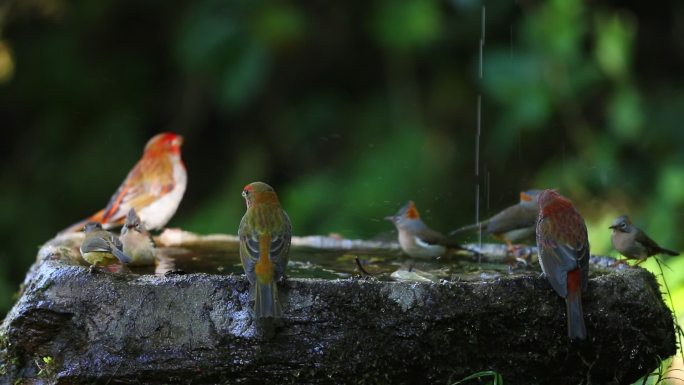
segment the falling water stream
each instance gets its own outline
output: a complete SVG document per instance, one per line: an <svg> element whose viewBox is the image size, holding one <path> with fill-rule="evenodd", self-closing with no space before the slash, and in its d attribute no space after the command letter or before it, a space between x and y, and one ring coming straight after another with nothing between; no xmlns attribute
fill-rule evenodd
<svg viewBox="0 0 684 385"><path fill-rule="evenodd" d="M475 157L476 155L475 164L475 177L477 181L476 186L476 210L475 223L480 223L480 180L479 182L480 144L481 130L482 102L481 91L477 98L477 123L476 140ZM479 46L479 80L481 81L483 77L483 50L485 42L485 7L482 5L482 15L481 34ZM478 244L482 245L482 225L480 224L478 231ZM487 182L486 187L488 197L489 186ZM478 266L482 261L478 256Z"/></svg>

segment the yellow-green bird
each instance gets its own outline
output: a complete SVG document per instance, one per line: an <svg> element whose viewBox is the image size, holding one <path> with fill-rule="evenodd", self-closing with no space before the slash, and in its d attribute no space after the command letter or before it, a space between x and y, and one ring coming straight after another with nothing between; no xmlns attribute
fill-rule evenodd
<svg viewBox="0 0 684 385"><path fill-rule="evenodd" d="M103 229L101 223L91 222L86 224L84 228L85 238L80 247L80 251L83 259L94 266L107 266L115 263L120 262L125 264L131 262L131 258L122 251L123 247L121 241L113 234Z"/></svg>
<svg viewBox="0 0 684 385"><path fill-rule="evenodd" d="M250 290L251 297L254 301L254 314L256 318L270 317L277 318L281 317L282 311L279 301L276 282L284 275L287 264L292 231L291 223L287 214L281 207L277 196L273 188L264 182L253 182L244 187L242 194L246 202L247 210L241 221L238 232L240 243L240 256L245 273L251 285Z"/></svg>

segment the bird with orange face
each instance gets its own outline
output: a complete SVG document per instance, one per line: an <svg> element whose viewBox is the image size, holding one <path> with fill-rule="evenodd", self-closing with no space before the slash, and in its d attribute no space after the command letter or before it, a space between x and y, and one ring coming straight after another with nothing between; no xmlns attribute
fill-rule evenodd
<svg viewBox="0 0 684 385"><path fill-rule="evenodd" d="M540 264L545 275L551 285L558 295L565 298L568 335L570 339L585 339L587 335L582 308L582 292L586 292L588 281L588 265L590 253L586 226L583 218L569 200L553 190L545 190L538 196L539 215L536 227L536 233Z"/></svg>
<svg viewBox="0 0 684 385"><path fill-rule="evenodd" d="M267 317L280 318L282 313L277 288L277 282L284 274L287 265L292 229L291 223L287 214L281 207L279 200L273 188L264 182L253 182L244 187L242 194L245 200L247 208L239 226L238 235L240 242L240 256L245 273L250 283L250 296L254 303L254 315L257 319Z"/></svg>
<svg viewBox="0 0 684 385"><path fill-rule="evenodd" d="M443 255L450 249L458 250L462 249L461 245L456 241L436 231L431 229L421 220L420 215L413 201L409 201L406 205L400 208L396 215L385 217L385 219L393 222L398 232L398 239L401 249L408 255L415 258L424 258L439 257Z"/></svg>
<svg viewBox="0 0 684 385"><path fill-rule="evenodd" d="M135 209L145 227L150 230L163 228L175 213L181 201L187 185L187 173L181 157L180 149L183 141L182 137L175 133L159 133L149 140L144 149L142 157L129 173L118 189L110 199L106 207L88 218L65 229L61 233L77 231L83 227L84 223L91 222L99 223L106 229L123 225L130 208Z"/></svg>

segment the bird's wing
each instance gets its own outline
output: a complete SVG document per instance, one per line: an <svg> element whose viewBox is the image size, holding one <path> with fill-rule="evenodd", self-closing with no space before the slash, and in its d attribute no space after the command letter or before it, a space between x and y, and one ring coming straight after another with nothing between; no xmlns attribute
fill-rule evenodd
<svg viewBox="0 0 684 385"><path fill-rule="evenodd" d="M438 232L427 228L425 228L415 233L418 239L424 243L431 245L443 243L446 238L445 236Z"/></svg>
<svg viewBox="0 0 684 385"><path fill-rule="evenodd" d="M130 257L121 250L117 248L112 248L112 254L121 262L126 264L131 262L132 258Z"/></svg>
<svg viewBox="0 0 684 385"><path fill-rule="evenodd" d="M138 212L142 208L147 206L159 198L172 190L174 186L173 171L173 166L170 160L165 156L152 156L150 157L143 157L129 173L127 177L111 198L104 211L102 218L102 223L123 223L130 208L135 208Z"/></svg>
<svg viewBox="0 0 684 385"><path fill-rule="evenodd" d="M545 245L540 245L539 251L540 255L540 260L543 270L551 285L558 294L563 297L567 297L567 273L579 267L577 257L587 255L586 259L588 262L588 248L578 249L566 244L547 244ZM583 279L583 285L586 279Z"/></svg>
<svg viewBox="0 0 684 385"><path fill-rule="evenodd" d="M254 231L251 228L248 224L247 215L244 215L239 226L238 235L240 242L240 255L242 262L246 269L255 263L259 256L259 243L258 234Z"/></svg>
<svg viewBox="0 0 684 385"><path fill-rule="evenodd" d="M98 237L89 237L84 240L80 248L81 253L98 252L111 252L112 248L111 244L106 240L102 238Z"/></svg>
<svg viewBox="0 0 684 385"><path fill-rule="evenodd" d="M492 234L497 234L507 232L513 230L530 227L534 226L537 219L537 210L533 208L528 208L518 204L516 204L507 208L490 218L486 227L486 232Z"/></svg>
<svg viewBox="0 0 684 385"><path fill-rule="evenodd" d="M461 249L461 243L457 240L447 237L440 233L426 227L426 228L416 232L416 242L425 244L430 245L434 245L438 244L446 247L457 248Z"/></svg>
<svg viewBox="0 0 684 385"><path fill-rule="evenodd" d="M646 235L643 231L639 230L635 237L635 241L641 244L646 248L648 256L657 254L662 253L670 255L678 255L678 253L661 247L656 242Z"/></svg>
<svg viewBox="0 0 684 385"><path fill-rule="evenodd" d="M269 257L276 266L276 276L281 276L284 271L281 271L280 266L284 270L286 263L280 264L281 260L288 257L291 240L291 224L286 214L284 214L284 219L285 225L281 231L274 232L270 233ZM250 264L256 263L260 256L260 242L264 240L264 236L246 226L246 219L243 217L238 234L241 241L240 255L246 267L245 261Z"/></svg>
<svg viewBox="0 0 684 385"><path fill-rule="evenodd" d="M290 220L287 214L281 210L283 217L283 224L282 231L273 235L271 249L271 258L275 265L275 273L276 277L280 277L284 274L289 256L289 252L291 241L292 228Z"/></svg>
<svg viewBox="0 0 684 385"><path fill-rule="evenodd" d="M121 250L123 249L123 244L121 240L116 235L112 234L111 234L110 238L109 242L110 241L114 248Z"/></svg>

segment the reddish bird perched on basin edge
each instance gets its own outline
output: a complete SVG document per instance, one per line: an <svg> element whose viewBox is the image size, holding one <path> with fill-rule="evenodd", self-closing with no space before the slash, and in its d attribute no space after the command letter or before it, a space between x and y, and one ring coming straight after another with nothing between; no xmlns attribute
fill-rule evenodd
<svg viewBox="0 0 684 385"><path fill-rule="evenodd" d="M187 173L181 158L180 148L183 141L182 137L173 133L161 133L156 135L147 142L142 157L129 173L126 178L111 198L106 207L88 218L65 229L61 233L77 231L83 227L84 223L91 222L98 222L106 229L123 225L130 209L134 208L145 227L150 230L163 228L175 213L181 201L187 185Z"/></svg>
<svg viewBox="0 0 684 385"><path fill-rule="evenodd" d="M240 241L240 256L245 273L250 283L250 296L254 301L254 317L259 318L270 317L279 318L282 313L277 290L277 282L284 274L287 264L292 231L291 223L287 214L281 207L277 196L273 188L264 182L253 182L244 187L242 194L246 203L247 209L240 223L238 233Z"/></svg>
<svg viewBox="0 0 684 385"><path fill-rule="evenodd" d="M590 253L586 226L582 217L570 201L553 190L545 190L538 196L539 214L536 229L536 236L540 263L545 276L558 295L565 298L568 333L570 339L585 339L587 335L582 308L582 292L586 292L588 280L588 264Z"/></svg>
<svg viewBox="0 0 684 385"><path fill-rule="evenodd" d="M418 211L413 201L409 201L406 205L401 208L394 216L385 217L385 219L393 222L398 231L398 240L403 251L408 255L415 258L423 258L438 257L444 255L448 249L463 249L458 242L440 233L429 228L421 219Z"/></svg>
<svg viewBox="0 0 684 385"><path fill-rule="evenodd" d="M640 229L634 225L627 215L622 215L617 218L609 228L612 229L611 241L615 249L628 259L637 259L637 265L645 261L648 257L659 254L664 254L676 257L679 253L664 248L660 246Z"/></svg>

